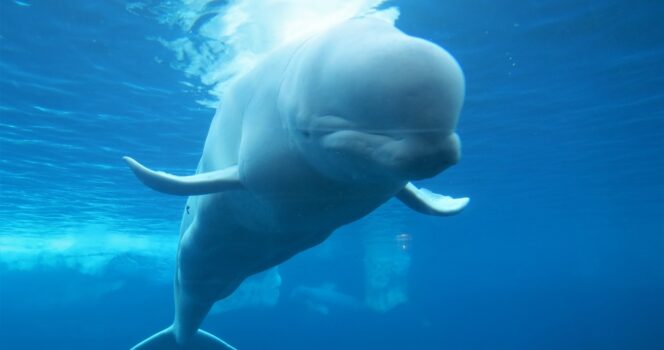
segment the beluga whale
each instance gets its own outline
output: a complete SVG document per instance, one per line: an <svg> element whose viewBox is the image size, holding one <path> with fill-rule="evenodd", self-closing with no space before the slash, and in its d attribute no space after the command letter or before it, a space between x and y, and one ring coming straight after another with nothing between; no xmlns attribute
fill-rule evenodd
<svg viewBox="0 0 664 350"><path fill-rule="evenodd" d="M338 228L362 218L394 197L413 210L430 215L445 216L458 213L468 204L469 198L453 198L416 187L411 181L432 178L460 160L460 139L455 132L465 93L464 76L457 61L444 49L428 41L407 35L380 19L355 18L279 48L268 54L249 71L236 78L225 91L208 133L195 175L180 176L151 170L130 157L124 158L138 179L148 187L167 194L188 196L181 224L174 285L175 315L171 325L140 343L132 349L235 349L230 345L199 327L214 303L229 296L247 277L282 263L295 255L324 241Z"/></svg>

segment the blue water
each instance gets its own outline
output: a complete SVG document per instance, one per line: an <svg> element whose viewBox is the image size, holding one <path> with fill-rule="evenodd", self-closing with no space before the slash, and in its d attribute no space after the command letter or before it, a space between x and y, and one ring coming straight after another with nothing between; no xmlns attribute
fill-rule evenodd
<svg viewBox="0 0 664 350"><path fill-rule="evenodd" d="M460 61L467 79L467 95L458 130L463 142L463 159L456 167L420 184L445 194L472 197L469 207L457 217L441 218L421 216L392 201L368 218L343 229L328 242L280 266L281 284L277 304L248 306L209 316L203 327L241 349L664 349L664 63L664 6L658 1L564 1L413 0L388 2L401 10L396 27L444 46ZM126 349L171 322L173 309L170 281L183 199L162 195L143 188L120 161L127 153L147 164L179 175L194 172L213 111L202 102L213 99L196 75L187 74L175 52L161 42L195 34L162 20L164 11L184 11L179 1L135 3L129 1L0 1L0 349ZM408 301L381 313L366 307L330 304L328 313L317 312L290 294L299 286L337 285L335 289L362 302L366 284L365 237L369 231L394 235L405 232L411 236L403 255L409 258L403 282ZM225 2L211 1L210 11L218 10Z"/></svg>

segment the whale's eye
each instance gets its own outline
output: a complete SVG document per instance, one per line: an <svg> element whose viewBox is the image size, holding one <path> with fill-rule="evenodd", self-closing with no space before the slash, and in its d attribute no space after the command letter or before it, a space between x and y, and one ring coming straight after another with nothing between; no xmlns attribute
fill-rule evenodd
<svg viewBox="0 0 664 350"><path fill-rule="evenodd" d="M307 139L309 139L311 135L309 131L305 130L304 130L301 132L303 137Z"/></svg>

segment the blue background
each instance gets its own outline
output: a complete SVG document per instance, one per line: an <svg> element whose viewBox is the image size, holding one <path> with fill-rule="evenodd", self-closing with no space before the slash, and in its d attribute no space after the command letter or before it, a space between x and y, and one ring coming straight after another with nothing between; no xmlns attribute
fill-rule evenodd
<svg viewBox="0 0 664 350"><path fill-rule="evenodd" d="M390 2L402 10L397 26L408 33L444 45L460 62L467 78L467 97L458 130L463 142L463 159L459 165L421 185L453 196L471 196L471 205L460 215L449 218L423 217L391 202L364 225L351 226L332 239L329 256L324 259L313 253L297 257L281 267L283 296L275 307L242 309L210 317L203 327L241 349L664 349L664 69L664 6L658 1L560 1L418 0ZM146 191L133 177L120 160L125 153L163 170L183 174L194 170L213 111L195 102L208 97L203 86L173 67L173 53L151 37L179 37L183 33L146 15L128 12L123 1L1 1L0 12L0 238L47 237L63 227L107 225L129 228L139 234L175 237L184 200ZM7 349L117 349L127 348L168 324L172 318L171 286L147 279L152 268L131 257L133 271L110 269L87 275L72 267L38 265L20 269L0 257L0 348ZM412 237L410 274L408 280L409 302L383 315L364 310L336 310L325 316L309 312L286 296L296 285L333 281L349 294L362 295L362 247L356 236L363 229L392 215L401 215ZM122 280L121 286L100 294L93 286L106 284ZM98 297L83 297L90 288ZM7 254L9 248L0 245L0 254ZM67 301L63 295L81 296Z"/></svg>

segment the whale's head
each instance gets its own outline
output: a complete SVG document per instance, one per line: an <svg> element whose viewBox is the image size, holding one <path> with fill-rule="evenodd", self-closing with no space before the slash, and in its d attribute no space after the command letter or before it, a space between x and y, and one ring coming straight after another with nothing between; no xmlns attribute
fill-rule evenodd
<svg viewBox="0 0 664 350"><path fill-rule="evenodd" d="M407 36L390 26L383 26L370 22L369 34L338 40L333 35L317 47L309 49L313 52L294 79L299 89L297 108L291 110L289 124L294 142L313 166L321 172L338 180L363 181L408 181L432 177L460 160L460 142L455 130L463 101L465 87L463 73L454 58L443 49L427 41ZM358 33L359 28L351 28L351 32Z"/></svg>

